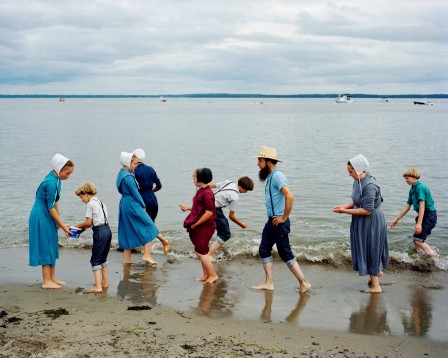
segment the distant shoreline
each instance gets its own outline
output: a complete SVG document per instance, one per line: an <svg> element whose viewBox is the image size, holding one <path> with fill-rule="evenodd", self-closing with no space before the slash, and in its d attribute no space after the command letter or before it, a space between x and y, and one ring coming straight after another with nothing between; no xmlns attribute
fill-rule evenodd
<svg viewBox="0 0 448 358"><path fill-rule="evenodd" d="M277 94L245 94L223 93L206 93L202 94L164 94L164 98L248 98L252 99L269 98L283 98L287 99L302 98L336 98L339 94L289 94L285 95ZM52 94L28 94L24 95L14 94L9 95L5 94L0 94L0 98L57 98L61 97L68 98L159 98L161 95L144 95L140 94L122 95L112 95L100 94L96 95L68 94L60 94L56 95ZM443 99L448 99L448 94L397 94L393 95L389 94L385 95L379 94L351 94L352 98L388 98L392 99L409 98L420 98Z"/></svg>

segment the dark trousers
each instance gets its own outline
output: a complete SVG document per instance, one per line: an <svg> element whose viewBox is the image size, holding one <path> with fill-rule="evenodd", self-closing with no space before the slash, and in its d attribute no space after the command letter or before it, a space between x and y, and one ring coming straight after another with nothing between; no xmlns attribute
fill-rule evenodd
<svg viewBox="0 0 448 358"><path fill-rule="evenodd" d="M259 254L262 260L272 257L272 249L275 244L279 254L284 263L295 259L291 249L289 241L290 225L290 221L289 219L284 223L274 226L272 223L272 218L269 218L263 229L261 242L259 248Z"/></svg>
<svg viewBox="0 0 448 358"><path fill-rule="evenodd" d="M93 237L92 254L90 262L93 270L98 270L105 266L110 247L112 236L112 234L108 224L105 224L93 227Z"/></svg>

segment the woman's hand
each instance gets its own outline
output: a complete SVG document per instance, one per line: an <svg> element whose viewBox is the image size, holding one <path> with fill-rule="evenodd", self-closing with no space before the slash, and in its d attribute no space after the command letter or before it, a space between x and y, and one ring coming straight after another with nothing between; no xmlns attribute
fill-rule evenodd
<svg viewBox="0 0 448 358"><path fill-rule="evenodd" d="M71 234L70 229L69 231L70 225L71 224L63 224L65 225L61 226L61 228L65 233L67 237Z"/></svg>
<svg viewBox="0 0 448 358"><path fill-rule="evenodd" d="M345 213L345 207L342 205L338 205L334 207L332 211L336 213Z"/></svg>

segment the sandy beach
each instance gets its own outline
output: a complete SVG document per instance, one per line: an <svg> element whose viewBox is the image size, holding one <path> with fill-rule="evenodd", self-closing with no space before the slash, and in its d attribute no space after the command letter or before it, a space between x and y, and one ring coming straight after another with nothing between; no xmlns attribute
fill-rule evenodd
<svg viewBox="0 0 448 358"><path fill-rule="evenodd" d="M57 265L57 276L68 284L60 290L44 290L40 288L40 269L27 266L27 248L0 249L0 356L31 357L97 357L104 356L217 357L260 356L275 357L444 357L448 348L446 325L448 317L446 284L448 276L446 272L423 273L406 270L386 272L383 282L384 294L370 295L361 293L366 287L366 278L349 271L338 270L317 265L301 266L313 288L310 293L300 295L295 290L297 284L283 263L276 262L274 274L276 288L274 292L253 292L250 287L263 281L262 267L255 258L217 262L216 266L220 279L217 283L204 285L193 280L201 273L197 259L155 255L159 265L155 268L140 263L138 254L134 254L135 265L123 267L121 252L110 253L110 286L105 293L93 295L83 294L92 284L88 250L62 249Z"/></svg>

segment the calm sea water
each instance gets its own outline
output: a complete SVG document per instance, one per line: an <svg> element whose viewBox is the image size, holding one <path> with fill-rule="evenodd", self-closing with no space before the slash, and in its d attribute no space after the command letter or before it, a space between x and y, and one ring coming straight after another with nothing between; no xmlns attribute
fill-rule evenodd
<svg viewBox="0 0 448 358"><path fill-rule="evenodd" d="M384 199L383 207L389 223L404 206L409 188L402 177L402 171L413 165L422 172L421 181L430 187L438 212L439 221L428 242L440 253L434 261L418 256L413 248L411 237L415 214L410 213L400 221L398 228L389 231L390 261L398 267L437 267L448 270L448 165L446 159L448 148L448 100L437 100L434 106L414 106L412 100L403 99L382 103L375 99L356 100L354 104L335 104L332 99L264 99L262 105L250 99L170 99L165 104L153 99L69 99L61 104L55 99L0 99L1 144L0 181L0 247L27 246L28 218L38 185L48 172L51 157L58 152L75 161L75 170L71 178L64 182L60 207L64 221L72 224L83 221L86 206L73 194L76 187L86 181L94 182L99 190L98 196L108 205L115 246L117 242L117 214L120 197L115 188L120 152L142 147L147 153L146 163L155 167L164 187L158 192L159 214L156 223L162 233L172 241L174 255L190 255L193 250L182 225L185 214L177 207L181 203L189 203L196 192L190 175L195 168L208 167L212 169L215 181L235 180L244 175L252 177L256 184L253 192L242 195L237 215L250 225L246 231L232 224L233 236L223 255L228 258L256 255L261 231L266 219L264 203L264 185L257 180L256 155L261 144L277 148L281 161L279 167L287 176L290 188L296 197L291 219L292 225L291 241L294 251L303 260L338 266L347 264L349 257L349 216L332 213L333 206L350 201L352 182L346 171L347 160L362 152L371 164L371 173L378 179ZM78 240L68 240L61 236L60 243L67 247L90 247L90 230ZM154 245L155 253L162 248Z"/></svg>

